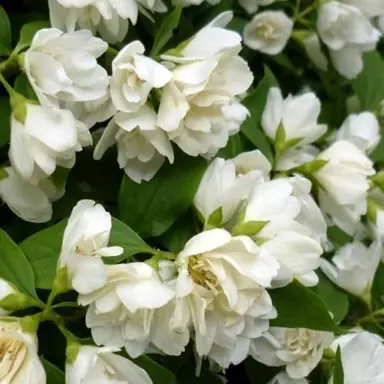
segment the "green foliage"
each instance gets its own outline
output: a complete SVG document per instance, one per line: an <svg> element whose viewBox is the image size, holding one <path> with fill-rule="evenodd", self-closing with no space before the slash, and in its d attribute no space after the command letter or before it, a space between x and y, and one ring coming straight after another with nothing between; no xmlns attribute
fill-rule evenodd
<svg viewBox="0 0 384 384"><path fill-rule="evenodd" d="M272 326L290 328L304 328L316 330L329 331L333 332L337 330L337 325L330 315L327 307L323 300L315 293L298 282L295 281L285 287L272 290L269 292L275 307L278 313L278 317L270 322Z"/></svg>
<svg viewBox="0 0 384 384"><path fill-rule="evenodd" d="M10 21L6 12L2 6L0 6L0 56L2 55L6 55L10 53L12 47L12 43L11 26Z"/></svg>
<svg viewBox="0 0 384 384"><path fill-rule="evenodd" d="M20 52L29 47L34 37L35 33L41 29L49 27L49 23L45 21L37 21L35 22L31 22L26 24L21 28L19 40L17 44L15 49L15 53Z"/></svg>
<svg viewBox="0 0 384 384"><path fill-rule="evenodd" d="M206 161L200 158L193 158L179 153L173 165L166 163L150 182L142 182L140 185L125 176L120 190L119 201L120 218L134 230L143 237L160 236L171 227L178 217L185 213L192 204L197 189L207 165Z"/></svg>
<svg viewBox="0 0 384 384"><path fill-rule="evenodd" d="M34 271L36 279L36 287L42 289L51 289L53 281L56 275L57 265L60 254L64 232L68 220L64 220L54 225L36 233L24 240L20 245L21 248L29 260ZM112 227L109 244L111 246L121 246L124 250L123 256L108 258L108 263L117 263L138 253L152 253L153 251L131 228L117 219L112 218Z"/></svg>
<svg viewBox="0 0 384 384"><path fill-rule="evenodd" d="M360 102L362 110L368 110L375 111L381 101L384 100L384 62L380 55L376 50L369 53L366 53L364 59L364 66L363 70L359 75L352 83L352 85Z"/></svg>
<svg viewBox="0 0 384 384"><path fill-rule="evenodd" d="M344 374L342 362L341 357L341 352L340 345L337 349L336 356L335 365L333 375L333 380L332 384L344 384Z"/></svg>
<svg viewBox="0 0 384 384"><path fill-rule="evenodd" d="M177 384L176 378L173 373L168 370L158 363L153 360L147 356L141 356L133 360L136 364L145 369L148 374L151 378L154 384Z"/></svg>
<svg viewBox="0 0 384 384"><path fill-rule="evenodd" d="M53 364L51 363L47 360L43 358L41 358L47 377L47 384L65 384L65 379L64 372L62 371Z"/></svg>
<svg viewBox="0 0 384 384"><path fill-rule="evenodd" d="M262 129L261 124L262 115L266 102L268 94L270 88L278 86L278 84L273 74L266 65L264 68L264 77L255 90L251 91L247 97L243 100L243 104L249 109L250 115L243 124L241 128L241 132L271 161L273 158L272 150L269 142Z"/></svg>
<svg viewBox="0 0 384 384"><path fill-rule="evenodd" d="M11 109L9 101L9 99L5 97L0 97L0 122L1 120L0 127L0 148L7 144L9 140L10 134L10 123Z"/></svg>
<svg viewBox="0 0 384 384"><path fill-rule="evenodd" d="M33 297L37 297L36 295L34 277L33 271L24 253L2 229L0 229L0 277L15 285L19 290Z"/></svg>
<svg viewBox="0 0 384 384"><path fill-rule="evenodd" d="M161 25L156 35L151 52L151 56L155 57L159 55L172 37L174 29L178 27L180 19L182 12L182 6L177 6L166 18Z"/></svg>

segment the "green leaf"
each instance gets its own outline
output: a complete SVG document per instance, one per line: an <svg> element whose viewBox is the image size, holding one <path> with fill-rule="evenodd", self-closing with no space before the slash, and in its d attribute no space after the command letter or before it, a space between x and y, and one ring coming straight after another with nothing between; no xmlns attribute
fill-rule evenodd
<svg viewBox="0 0 384 384"><path fill-rule="evenodd" d="M23 241L20 245L30 262L36 277L36 286L41 289L50 289L56 274L57 264L61 250L63 235L67 223L66 219L48 228L34 234ZM111 246L121 246L124 250L123 256L107 258L108 263L116 263L137 253L153 253L152 248L147 245L133 230L119 220L112 218L112 226L109 244Z"/></svg>
<svg viewBox="0 0 384 384"><path fill-rule="evenodd" d="M318 271L319 278L319 282L317 286L313 288L315 292L326 304L329 311L333 313L333 318L336 323L340 323L344 318L348 312L349 304L348 295L341 290L325 277L325 275Z"/></svg>
<svg viewBox="0 0 384 384"><path fill-rule="evenodd" d="M38 232L29 237L20 243L20 247L28 258L35 274L36 282L36 287L42 289L50 289L56 274L57 264L61 248L64 230L68 220L64 220L48 228Z"/></svg>
<svg viewBox="0 0 384 384"><path fill-rule="evenodd" d="M176 6L174 10L167 16L161 25L156 35L151 52L151 56L154 57L158 56L166 45L173 35L173 31L179 24L180 17L182 12L182 6Z"/></svg>
<svg viewBox="0 0 384 384"><path fill-rule="evenodd" d="M0 229L0 277L1 277L12 283L21 291L33 297L37 298L35 288L33 271L25 255L16 243L9 237L7 233Z"/></svg>
<svg viewBox="0 0 384 384"><path fill-rule="evenodd" d="M283 288L275 289L269 291L273 303L278 313L278 317L271 321L271 326L290 328L304 328L316 330L331 331L337 330L337 325L329 314L328 309L323 300L315 293L298 282L295 281Z"/></svg>
<svg viewBox="0 0 384 384"><path fill-rule="evenodd" d="M370 110L375 111L379 104L384 98L384 62L377 50L364 55L364 66L362 71L356 79L352 81L352 85L359 99L362 110Z"/></svg>
<svg viewBox="0 0 384 384"><path fill-rule="evenodd" d="M146 253L153 254L155 251L149 245L145 243L143 239L127 225L116 218L112 218L112 229L111 231L109 245L120 246L124 249L123 255L118 257L113 257L105 259L105 261L109 260L111 262L116 263L118 259L126 259L133 255L140 253Z"/></svg>
<svg viewBox="0 0 384 384"><path fill-rule="evenodd" d="M200 158L195 158L179 153L173 165L166 163L151 181L138 184L125 176L119 194L119 207L121 220L127 224L142 237L159 236L165 232L192 204L195 194L207 165L206 161Z"/></svg>
<svg viewBox="0 0 384 384"><path fill-rule="evenodd" d="M340 346L338 346L336 354L335 365L333 375L333 380L332 384L344 384L344 374L341 356L341 353Z"/></svg>
<svg viewBox="0 0 384 384"><path fill-rule="evenodd" d="M24 74L20 74L16 79L14 85L14 89L19 93L26 97L27 99L32 100L38 100L38 99L35 92L32 87L26 75Z"/></svg>
<svg viewBox="0 0 384 384"><path fill-rule="evenodd" d="M256 89L249 94L243 101L244 106L248 108L250 115L242 125L241 128L241 132L259 149L260 149L267 158L272 162L273 156L270 144L261 127L261 121L262 115L266 102L268 93L270 88L278 86L278 84L272 72L265 65L265 70L264 77Z"/></svg>
<svg viewBox="0 0 384 384"><path fill-rule="evenodd" d="M0 55L5 55L9 54L11 50L12 44L11 25L7 14L3 7L0 4Z"/></svg>
<svg viewBox="0 0 384 384"><path fill-rule="evenodd" d="M15 53L17 53L21 51L30 46L36 32L44 28L49 28L50 24L46 21L37 21L29 23L23 25L20 32L20 37L15 49Z"/></svg>
<svg viewBox="0 0 384 384"><path fill-rule="evenodd" d="M47 384L65 384L65 376L63 371L47 360L42 357L41 356L41 360L45 370L47 377Z"/></svg>
<svg viewBox="0 0 384 384"><path fill-rule="evenodd" d="M159 240L162 245L172 252L176 254L180 252L184 247L188 240L190 240L196 233L194 222L196 219L190 210L187 213L178 218L176 222L163 234Z"/></svg>
<svg viewBox="0 0 384 384"><path fill-rule="evenodd" d="M176 378L173 373L169 371L161 365L153 360L147 356L143 355L133 360L136 364L144 369L148 374L152 380L153 384L177 384Z"/></svg>
<svg viewBox="0 0 384 384"><path fill-rule="evenodd" d="M256 384L267 383L282 369L279 367L269 367L257 361L250 357L245 361L245 367L247 376L249 380L250 384Z"/></svg>
<svg viewBox="0 0 384 384"><path fill-rule="evenodd" d="M227 144L224 148L220 149L216 156L216 157L220 157L226 159L231 159L244 152L254 149L254 145L240 132L240 133L230 137Z"/></svg>
<svg viewBox="0 0 384 384"><path fill-rule="evenodd" d="M8 97L0 97L0 122L1 120L0 129L0 148L7 144L9 142L10 134L10 123L11 109Z"/></svg>

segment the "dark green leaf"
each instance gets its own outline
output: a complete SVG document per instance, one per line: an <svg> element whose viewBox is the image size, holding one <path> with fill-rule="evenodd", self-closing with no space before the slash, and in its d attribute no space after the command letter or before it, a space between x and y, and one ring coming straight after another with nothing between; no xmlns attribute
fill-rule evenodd
<svg viewBox="0 0 384 384"><path fill-rule="evenodd" d="M55 225L34 234L20 243L20 247L28 258L35 274L36 280L36 287L42 289L50 289L56 274L57 263L60 253L63 235L67 220L63 220Z"/></svg>
<svg viewBox="0 0 384 384"><path fill-rule="evenodd" d="M37 97L34 90L29 82L27 76L24 74L20 74L16 79L14 85L14 89L21 94L27 98L31 100L37 100Z"/></svg>
<svg viewBox="0 0 384 384"><path fill-rule="evenodd" d="M5 97L1 97L0 100L0 122L1 120L0 129L0 148L7 144L9 142L10 132L10 124L11 106L10 108L9 98Z"/></svg>
<svg viewBox="0 0 384 384"><path fill-rule="evenodd" d="M383 135L379 143L372 153L370 153L369 157L375 162L383 161L384 159L384 138Z"/></svg>
<svg viewBox="0 0 384 384"><path fill-rule="evenodd" d="M266 157L271 161L273 156L270 144L261 127L261 121L262 115L266 102L269 89L278 85L277 81L269 68L265 66L265 72L264 77L256 89L249 94L243 101L243 104L248 108L250 115L242 125L241 127L241 131L257 148L261 150Z"/></svg>
<svg viewBox="0 0 384 384"><path fill-rule="evenodd" d="M254 147L241 132L229 138L227 145L218 152L217 157L220 157L226 159L230 159L235 157L241 153L254 149Z"/></svg>
<svg viewBox="0 0 384 384"><path fill-rule="evenodd" d="M335 226L331 226L333 227L328 227L327 231L327 235L329 239L334 245L338 245L340 247L344 245L353 241L353 238L337 227Z"/></svg>
<svg viewBox="0 0 384 384"><path fill-rule="evenodd" d="M5 55L10 53L12 46L11 25L7 14L3 7L0 4L0 55Z"/></svg>
<svg viewBox="0 0 384 384"><path fill-rule="evenodd" d="M47 360L42 357L41 356L41 360L43 364L47 377L47 384L65 384L65 376L63 371Z"/></svg>
<svg viewBox="0 0 384 384"><path fill-rule="evenodd" d="M12 283L21 291L35 298L36 296L33 271L25 255L16 243L0 228L0 277L1 277Z"/></svg>
<svg viewBox="0 0 384 384"><path fill-rule="evenodd" d="M319 277L319 281L318 285L314 289L315 293L325 302L330 312L332 312L334 321L339 324L343 320L347 313L349 308L349 304L348 295L341 290L337 287L330 281L320 272L318 272Z"/></svg>
<svg viewBox="0 0 384 384"><path fill-rule="evenodd" d="M142 240L142 238L127 225L119 220L112 217L112 228L110 238L109 245L120 246L124 249L123 257L113 258L109 258L107 259L113 262L114 259L125 259L133 255L140 253L147 253L151 254L155 251L151 247Z"/></svg>
<svg viewBox="0 0 384 384"><path fill-rule="evenodd" d="M333 384L344 384L344 374L341 356L341 352L340 347L339 345L336 353L336 357L334 370L333 375Z"/></svg>
<svg viewBox="0 0 384 384"><path fill-rule="evenodd" d="M364 66L362 71L356 79L352 83L354 89L359 99L362 110L370 110L374 111L378 106L380 102L384 99L384 62L377 50L364 55Z"/></svg>
<svg viewBox="0 0 384 384"><path fill-rule="evenodd" d="M246 373L249 380L250 384L256 384L267 383L282 369L279 367L268 367L265 365L260 363L253 359L249 357L245 362Z"/></svg>
<svg viewBox="0 0 384 384"><path fill-rule="evenodd" d="M173 373L169 371L161 365L156 362L147 356L143 355L133 360L136 364L143 368L148 374L152 380L154 384L177 384L176 378Z"/></svg>
<svg viewBox="0 0 384 384"><path fill-rule="evenodd" d="M177 6L166 18L161 25L156 35L151 52L151 56L155 57L159 55L168 42L172 37L173 31L179 24L180 17L182 12L182 6Z"/></svg>
<svg viewBox="0 0 384 384"><path fill-rule="evenodd" d="M206 161L200 158L195 158L179 153L173 165L166 163L151 181L138 184L134 182L125 176L120 190L119 201L120 218L142 237L159 236L165 232L191 205L200 181L207 166Z"/></svg>
<svg viewBox="0 0 384 384"><path fill-rule="evenodd" d="M188 240L192 238L196 234L195 223L195 217L190 211L183 215L162 235L160 239L160 243L172 252L177 254L179 252L183 249Z"/></svg>
<svg viewBox="0 0 384 384"><path fill-rule="evenodd" d="M28 47L29 47L34 37L35 33L41 29L45 28L49 28L50 26L49 22L43 21L37 21L35 22L27 23L21 28L19 40L15 49L15 52L19 52Z"/></svg>
<svg viewBox="0 0 384 384"><path fill-rule="evenodd" d="M20 246L30 261L36 277L36 286L41 289L50 289L56 274L57 264L61 249L62 241L67 220L63 220L55 225L34 234L23 241ZM108 263L115 263L137 253L152 253L153 251L136 233L125 224L112 217L112 226L109 244L111 246L120 246L124 248L124 253L122 257L114 257L108 258Z"/></svg>
<svg viewBox="0 0 384 384"><path fill-rule="evenodd" d="M328 309L323 300L311 290L298 282L294 281L286 287L272 290L269 291L273 303L278 313L278 317L271 321L271 326L291 328L304 328L316 330L333 331L337 330L337 325L329 314Z"/></svg>

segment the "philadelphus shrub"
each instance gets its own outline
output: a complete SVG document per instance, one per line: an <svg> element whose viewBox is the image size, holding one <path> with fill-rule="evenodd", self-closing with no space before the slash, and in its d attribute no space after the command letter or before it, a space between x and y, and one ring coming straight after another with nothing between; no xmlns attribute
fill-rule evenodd
<svg viewBox="0 0 384 384"><path fill-rule="evenodd" d="M384 0L23 0L18 7L6 0L0 9L0 384L177 384L218 383L239 384L384 384L384 376L384 106Z"/></svg>

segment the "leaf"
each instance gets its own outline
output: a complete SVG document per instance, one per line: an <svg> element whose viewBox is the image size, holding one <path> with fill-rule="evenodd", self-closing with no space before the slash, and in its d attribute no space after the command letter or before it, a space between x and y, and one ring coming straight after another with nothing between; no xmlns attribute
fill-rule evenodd
<svg viewBox="0 0 384 384"><path fill-rule="evenodd" d="M173 31L179 24L180 17L182 12L182 6L176 6L174 10L167 16L161 25L156 35L155 40L152 47L151 54L152 57L155 57L159 55L165 46L172 37L173 35Z"/></svg>
<svg viewBox="0 0 384 384"><path fill-rule="evenodd" d="M47 384L65 384L65 376L63 371L47 360L42 357L41 356L41 360L45 370L47 377Z"/></svg>
<svg viewBox="0 0 384 384"><path fill-rule="evenodd" d="M337 330L337 326L330 315L326 306L320 297L311 290L296 281L283 288L275 289L269 291L273 303L278 313L278 317L271 321L271 326L291 328L303 328L326 331L333 331Z"/></svg>
<svg viewBox="0 0 384 384"><path fill-rule="evenodd" d="M10 123L11 109L9 101L9 98L5 97L0 97L0 122L1 120L0 129L0 148L7 144L9 142L10 132Z"/></svg>
<svg viewBox="0 0 384 384"><path fill-rule="evenodd" d="M153 384L177 384L176 378L173 373L169 371L161 365L147 356L143 355L133 360L133 362L144 369L148 374L152 380Z"/></svg>
<svg viewBox="0 0 384 384"><path fill-rule="evenodd" d="M142 237L159 236L169 229L172 225L192 204L195 194L207 165L206 161L201 158L195 158L187 156L180 152L176 157L175 164L165 164L151 181L138 184L125 176L119 194L119 207L121 220L127 224Z"/></svg>
<svg viewBox="0 0 384 384"><path fill-rule="evenodd" d="M29 237L20 243L20 247L28 258L35 274L36 282L36 287L42 289L50 289L56 274L57 262L59 257L63 235L67 220L64 220L48 228L38 232Z"/></svg>
<svg viewBox="0 0 384 384"><path fill-rule="evenodd" d="M35 288L33 271L25 255L16 243L9 237L7 233L0 229L0 277L1 277L12 283L21 291L33 297L37 298Z"/></svg>
<svg viewBox="0 0 384 384"><path fill-rule="evenodd" d="M344 374L341 356L341 353L340 346L338 346L336 354L335 365L333 375L333 384L344 384Z"/></svg>
<svg viewBox="0 0 384 384"><path fill-rule="evenodd" d="M226 159L230 159L235 157L241 153L248 151L254 150L254 146L241 132L230 137L227 144L224 148L220 149L216 156Z"/></svg>
<svg viewBox="0 0 384 384"><path fill-rule="evenodd" d="M379 104L384 98L384 62L380 55L377 51L373 51L364 55L364 66L362 71L356 79L352 81L352 85L360 102L362 110L368 110L375 111Z"/></svg>
<svg viewBox="0 0 384 384"><path fill-rule="evenodd" d="M264 77L256 89L249 94L243 101L244 106L248 108L250 115L241 126L241 132L272 162L273 156L270 144L261 127L261 121L262 115L266 102L268 93L270 88L278 86L277 80L267 66L265 68Z"/></svg>
<svg viewBox="0 0 384 384"><path fill-rule="evenodd" d="M123 260L133 255L140 253L146 253L153 254L154 252L153 248L152 248L142 240L142 238L127 225L116 218L112 218L112 228L110 238L109 245L119 246L123 247L124 251L123 256ZM113 260L118 258L108 258L108 260Z"/></svg>
<svg viewBox="0 0 384 384"><path fill-rule="evenodd" d="M10 53L12 46L11 24L7 14L3 7L0 4L0 54L2 55L6 55Z"/></svg>
<svg viewBox="0 0 384 384"><path fill-rule="evenodd" d="M66 219L48 228L34 234L23 241L20 246L30 261L36 277L36 286L41 289L50 289L56 274L57 265L61 249L63 236L67 223ZM133 230L119 220L112 218L112 226L109 244L111 246L121 246L124 250L123 257L114 257L108 258L108 263L116 263L137 253L153 253L153 249L146 244Z"/></svg>
<svg viewBox="0 0 384 384"><path fill-rule="evenodd" d="M245 361L246 373L250 383L251 384L269 383L270 381L281 369L280 367L269 367L257 361L250 357Z"/></svg>
<svg viewBox="0 0 384 384"><path fill-rule="evenodd" d="M319 278L319 282L317 286L313 288L315 292L326 304L329 311L333 314L333 318L336 323L340 323L344 318L348 312L349 304L348 295L341 290L325 277L325 275L318 271Z"/></svg>
<svg viewBox="0 0 384 384"><path fill-rule="evenodd" d="M196 234L196 230L194 224L194 220L196 220L192 212L188 211L187 213L183 215L162 235L160 239L160 243L172 252L176 254L180 252L184 247L188 240L189 240Z"/></svg>
<svg viewBox="0 0 384 384"><path fill-rule="evenodd" d="M20 32L20 37L14 52L17 53L30 46L34 37L35 33L41 29L45 28L49 28L50 24L46 21L37 21L29 23L23 25Z"/></svg>
<svg viewBox="0 0 384 384"><path fill-rule="evenodd" d="M16 79L14 85L14 89L21 94L31 100L38 100L36 94L31 85L26 75L24 74L20 74Z"/></svg>

